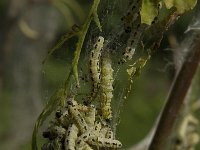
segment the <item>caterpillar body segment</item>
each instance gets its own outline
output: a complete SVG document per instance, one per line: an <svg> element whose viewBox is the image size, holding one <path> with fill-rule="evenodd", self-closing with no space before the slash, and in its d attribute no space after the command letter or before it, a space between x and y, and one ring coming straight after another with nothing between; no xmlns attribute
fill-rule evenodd
<svg viewBox="0 0 200 150"><path fill-rule="evenodd" d="M83 150L94 150L90 147L92 146L89 146L86 142L84 146L83 145Z"/></svg>
<svg viewBox="0 0 200 150"><path fill-rule="evenodd" d="M98 143L100 147L116 148L121 148L122 146L121 142L120 141L111 139L98 137Z"/></svg>
<svg viewBox="0 0 200 150"><path fill-rule="evenodd" d="M91 142L89 142L91 138L95 136L92 131L93 130L90 130L86 132L85 133L78 137L76 144L76 150L83 150L83 149L87 150L91 150L92 148L87 144Z"/></svg>
<svg viewBox="0 0 200 150"><path fill-rule="evenodd" d="M82 104L79 104L78 102L77 107L78 110L83 112L87 112L89 108L86 106Z"/></svg>
<svg viewBox="0 0 200 150"><path fill-rule="evenodd" d="M101 123L96 121L94 125L94 133L96 136L100 136L100 132L102 127Z"/></svg>
<svg viewBox="0 0 200 150"><path fill-rule="evenodd" d="M55 139L51 141L47 143L46 143L42 146L41 150L62 150L62 145L61 141L57 140L59 139Z"/></svg>
<svg viewBox="0 0 200 150"><path fill-rule="evenodd" d="M54 142L53 141L49 141L51 142L46 143L42 146L41 150L48 150L53 149L54 150L55 148Z"/></svg>
<svg viewBox="0 0 200 150"><path fill-rule="evenodd" d="M142 0L137 0L133 2L129 4L129 5L128 9L126 13L121 19L123 23L125 32L128 33L129 33L133 31L133 27L135 23L135 22L140 15L140 11L142 3Z"/></svg>
<svg viewBox="0 0 200 150"><path fill-rule="evenodd" d="M114 139L114 135L112 129L108 127L108 129L105 137L109 139Z"/></svg>
<svg viewBox="0 0 200 150"><path fill-rule="evenodd" d="M89 108L88 106L88 110L89 111L85 112L85 116L84 117L87 124L90 128L93 128L94 126L95 121L96 109L92 104Z"/></svg>
<svg viewBox="0 0 200 150"><path fill-rule="evenodd" d="M50 140L55 140L56 138L61 140L61 138L62 140L64 136L66 131L65 128L64 128L60 126L54 125L50 127L45 131L43 132L43 136L44 138L48 138Z"/></svg>
<svg viewBox="0 0 200 150"><path fill-rule="evenodd" d="M135 23L134 27L127 42L127 45L123 53L122 52L122 57L119 61L118 64L122 64L132 59L132 58L135 53L135 49L136 51L137 46L140 41L142 34L147 27L147 25L141 24L141 20L142 19L138 18Z"/></svg>
<svg viewBox="0 0 200 150"><path fill-rule="evenodd" d="M68 102L69 111L72 116L77 124L81 132L82 133L83 133L88 130L88 126L83 116L77 108L77 103L73 98L69 98L71 99L68 99L67 104Z"/></svg>
<svg viewBox="0 0 200 150"><path fill-rule="evenodd" d="M68 127L69 123L70 124L72 117L69 115L68 108L64 110L60 110L62 109L56 111L55 116L57 117L55 117L58 124L62 125L64 127Z"/></svg>
<svg viewBox="0 0 200 150"><path fill-rule="evenodd" d="M93 49L90 54L90 69L91 79L93 83L93 91L92 95L94 95L97 91L100 81L100 62L101 54L104 42L104 38L101 36L99 36L96 42L93 47Z"/></svg>
<svg viewBox="0 0 200 150"><path fill-rule="evenodd" d="M79 130L75 124L71 124L68 128L67 132L66 133L65 142L64 140L65 150L75 150L75 148L77 137Z"/></svg>
<svg viewBox="0 0 200 150"><path fill-rule="evenodd" d="M102 126L102 127L100 131L100 137L109 138L110 139L114 139L114 136L112 130L110 126L104 123Z"/></svg>
<svg viewBox="0 0 200 150"><path fill-rule="evenodd" d="M112 118L111 101L111 100L113 96L113 78L113 70L111 64L111 60L107 57L106 57L102 59L102 64L101 77L102 75L101 80L100 89L101 89L100 93L101 105L101 112L104 120L105 119L110 119Z"/></svg>
<svg viewBox="0 0 200 150"><path fill-rule="evenodd" d="M112 148L121 148L122 146L121 142L117 140L110 139L102 137L93 137L91 136L88 142L89 142L89 144L99 147Z"/></svg>

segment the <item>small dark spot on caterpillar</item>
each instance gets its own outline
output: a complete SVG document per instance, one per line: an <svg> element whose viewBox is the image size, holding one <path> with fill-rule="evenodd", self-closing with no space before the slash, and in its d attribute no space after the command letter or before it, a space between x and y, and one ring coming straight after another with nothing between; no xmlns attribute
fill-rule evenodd
<svg viewBox="0 0 200 150"><path fill-rule="evenodd" d="M97 44L95 44L94 48L97 49Z"/></svg>
<svg viewBox="0 0 200 150"><path fill-rule="evenodd" d="M133 40L132 40L131 43L132 46L135 41Z"/></svg>
<svg viewBox="0 0 200 150"><path fill-rule="evenodd" d="M87 130L87 128L88 127L84 126L84 129Z"/></svg>
<svg viewBox="0 0 200 150"><path fill-rule="evenodd" d="M92 75L92 70L90 68L90 72Z"/></svg>
<svg viewBox="0 0 200 150"><path fill-rule="evenodd" d="M60 118L62 116L62 112L59 110L58 110L55 115L57 117L55 118Z"/></svg>
<svg viewBox="0 0 200 150"><path fill-rule="evenodd" d="M125 31L126 33L130 33L131 31L131 27L127 26L129 27L126 27Z"/></svg>
<svg viewBox="0 0 200 150"><path fill-rule="evenodd" d="M80 139L78 142L77 140L77 144L80 144L81 143Z"/></svg>
<svg viewBox="0 0 200 150"><path fill-rule="evenodd" d="M72 101L67 101L68 106L69 105L73 105Z"/></svg>
<svg viewBox="0 0 200 150"><path fill-rule="evenodd" d="M82 137L85 139L88 137L86 135Z"/></svg>
<svg viewBox="0 0 200 150"><path fill-rule="evenodd" d="M133 6L132 9L133 10L137 7L135 6Z"/></svg>

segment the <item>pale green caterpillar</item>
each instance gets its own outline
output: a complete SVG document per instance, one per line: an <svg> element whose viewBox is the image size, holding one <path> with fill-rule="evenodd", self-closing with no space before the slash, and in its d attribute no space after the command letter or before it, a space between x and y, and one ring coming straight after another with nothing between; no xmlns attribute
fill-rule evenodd
<svg viewBox="0 0 200 150"><path fill-rule="evenodd" d="M101 111L103 119L111 119L112 117L111 100L113 96L113 78L113 70L111 65L111 61L108 57L105 57L103 58L102 59L101 77L100 92L100 96L101 102L100 100L101 107Z"/></svg>
<svg viewBox="0 0 200 150"><path fill-rule="evenodd" d="M82 133L83 133L88 130L88 126L82 114L82 112L81 114L77 107L78 106L76 101L72 98L68 98L67 101L68 106L69 110L70 113L78 126L81 132Z"/></svg>
<svg viewBox="0 0 200 150"><path fill-rule="evenodd" d="M126 33L129 33L133 31L133 25L135 24L135 20L137 19L140 14L141 4L142 0L135 0L135 1L130 3L128 9L126 13L121 19L124 25L124 29Z"/></svg>
<svg viewBox="0 0 200 150"><path fill-rule="evenodd" d="M93 49L90 54L90 67L91 79L93 83L93 91L92 95L94 95L97 91L100 81L100 59L103 46L104 42L104 38L101 36L99 36L96 42L93 47Z"/></svg>
<svg viewBox="0 0 200 150"><path fill-rule="evenodd" d="M77 139L77 136L79 131L76 125L75 124L71 124L71 126L70 124L66 133L65 141L64 142L65 150L75 150L75 147L76 143L75 143Z"/></svg>

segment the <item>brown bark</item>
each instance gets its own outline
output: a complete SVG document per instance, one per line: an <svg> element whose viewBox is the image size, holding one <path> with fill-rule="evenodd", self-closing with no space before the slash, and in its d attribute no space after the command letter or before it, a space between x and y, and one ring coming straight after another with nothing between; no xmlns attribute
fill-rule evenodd
<svg viewBox="0 0 200 150"><path fill-rule="evenodd" d="M172 86L171 91L167 99L167 102L164 108L160 119L154 136L149 148L149 150L163 150L164 147L170 135L173 126L178 116L184 101L185 97L190 86L191 82L199 64L200 58L200 33L198 33L197 35L196 33L194 40L187 57L186 57L185 61L182 66L182 67L177 76Z"/></svg>

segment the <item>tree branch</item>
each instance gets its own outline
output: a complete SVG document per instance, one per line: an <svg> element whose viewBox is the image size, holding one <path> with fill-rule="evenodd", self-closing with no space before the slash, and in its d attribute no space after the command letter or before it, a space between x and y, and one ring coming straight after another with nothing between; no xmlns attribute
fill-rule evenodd
<svg viewBox="0 0 200 150"><path fill-rule="evenodd" d="M190 86L191 82L196 71L197 70L200 59L200 33L197 33L194 38L193 42L192 47L191 47L179 73L175 79L171 89L171 91L168 97L167 102L164 108L156 130L155 134L149 147L149 150L159 150L163 149L168 138L171 133L172 128L179 114L179 113L184 101L184 99Z"/></svg>

